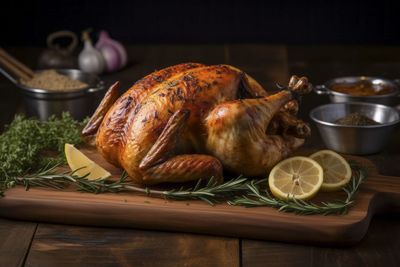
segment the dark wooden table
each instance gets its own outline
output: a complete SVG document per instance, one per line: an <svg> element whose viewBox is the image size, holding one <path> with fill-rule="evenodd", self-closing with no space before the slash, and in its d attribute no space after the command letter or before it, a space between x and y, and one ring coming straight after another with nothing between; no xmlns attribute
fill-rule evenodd
<svg viewBox="0 0 400 267"><path fill-rule="evenodd" d="M400 216L389 212L373 219L367 236L356 246L344 248L310 246L201 235L131 229L120 229L47 224L46 223L14 221L0 219L0 267L29 266L220 266L400 266ZM132 46L128 49L132 64L121 72L104 76L104 80L109 83L119 79L124 89L138 79L155 69L182 62L193 61L209 64L226 63L234 65L244 70L261 82L267 88L271 88L275 82L286 83L290 74L307 75L313 84L319 84L333 77L347 75L370 75L396 78L400 78L400 47L384 47L338 46L308 47L252 44L236 45L148 45ZM391 137L390 144L384 152L367 157L377 164L382 174L400 176L400 129ZM11 121L20 104L20 97L14 87L4 78L0 77L0 127ZM6 48L13 54L34 67L40 48ZM304 98L300 114L305 120L309 120L308 113L313 107L328 102L328 98L311 95ZM317 131L313 126L313 134L306 144L306 148L317 149L324 147Z"/></svg>

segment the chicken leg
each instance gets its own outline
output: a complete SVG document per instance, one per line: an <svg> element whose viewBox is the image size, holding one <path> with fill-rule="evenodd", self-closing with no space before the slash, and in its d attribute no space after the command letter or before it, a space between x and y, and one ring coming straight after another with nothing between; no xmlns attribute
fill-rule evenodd
<svg viewBox="0 0 400 267"><path fill-rule="evenodd" d="M311 134L311 130L308 124L296 118L296 115L298 111L298 104L297 100L291 100L282 107L275 115L272 119L270 124L268 128L268 133L285 134L289 133L299 138L306 138ZM239 93L241 97L239 98L256 98L265 97L269 94L263 89L261 85L250 76L248 74L242 73ZM300 79L295 75L293 75L289 82L288 88L293 88Z"/></svg>
<svg viewBox="0 0 400 267"><path fill-rule="evenodd" d="M303 78L297 80L293 86L276 94L262 98L256 99L247 99L230 101L219 105L214 108L206 119L206 125L208 133L207 148L229 170L251 176L257 176L267 173L274 165L287 156L294 150L303 144L305 140L289 135L270 135L266 133L267 128L275 114L280 111L283 106L300 95L309 93L311 89L306 78Z"/></svg>

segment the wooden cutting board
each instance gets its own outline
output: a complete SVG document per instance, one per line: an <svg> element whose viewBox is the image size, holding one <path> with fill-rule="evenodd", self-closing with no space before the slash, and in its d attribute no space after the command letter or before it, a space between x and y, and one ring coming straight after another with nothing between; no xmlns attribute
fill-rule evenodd
<svg viewBox="0 0 400 267"><path fill-rule="evenodd" d="M149 197L134 193L104 194L93 194L76 192L72 189L65 191L59 191L41 188L33 188L27 191L22 187L18 187L8 190L5 197L0 200L0 216L13 219L69 224L120 227L175 231L229 236L245 238L283 241L288 242L317 243L342 245L351 244L361 240L366 233L372 216L378 212L398 212L400 208L400 177L394 177L379 175L371 162L363 158L357 157L350 157L369 169L369 175L366 182L362 185L356 199L355 204L346 215L331 215L327 216L313 215L306 216L280 212L273 208L266 207L248 208L232 206L222 204L211 206L200 201L173 201ZM91 149L83 152L118 177L121 171L109 164L96 152ZM334 199L338 196L332 195Z"/></svg>

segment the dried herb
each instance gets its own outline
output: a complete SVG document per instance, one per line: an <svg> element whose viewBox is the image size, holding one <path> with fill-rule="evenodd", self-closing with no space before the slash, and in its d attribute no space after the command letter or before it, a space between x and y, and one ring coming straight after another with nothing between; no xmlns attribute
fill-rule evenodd
<svg viewBox="0 0 400 267"><path fill-rule="evenodd" d="M372 119L359 113L355 112L356 113L351 113L346 116L335 121L336 124L344 125L357 126L380 125L378 124L381 124Z"/></svg>

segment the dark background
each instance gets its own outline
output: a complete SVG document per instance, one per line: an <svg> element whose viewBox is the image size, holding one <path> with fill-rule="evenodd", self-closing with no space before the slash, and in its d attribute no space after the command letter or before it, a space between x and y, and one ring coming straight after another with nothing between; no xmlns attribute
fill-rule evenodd
<svg viewBox="0 0 400 267"><path fill-rule="evenodd" d="M153 0L127 1L108 0L88 1L77 0L27 1L14 0L2 2L0 23L1 27L0 45L44 45L46 36L51 32L63 29L68 29L78 33L91 26L94 30L107 29L113 37L128 44L145 43L222 43L261 42L291 44L386 44L393 45L400 44L399 18L400 13L395 1L249 1L242 0L220 1L215 0L157 1Z"/></svg>

